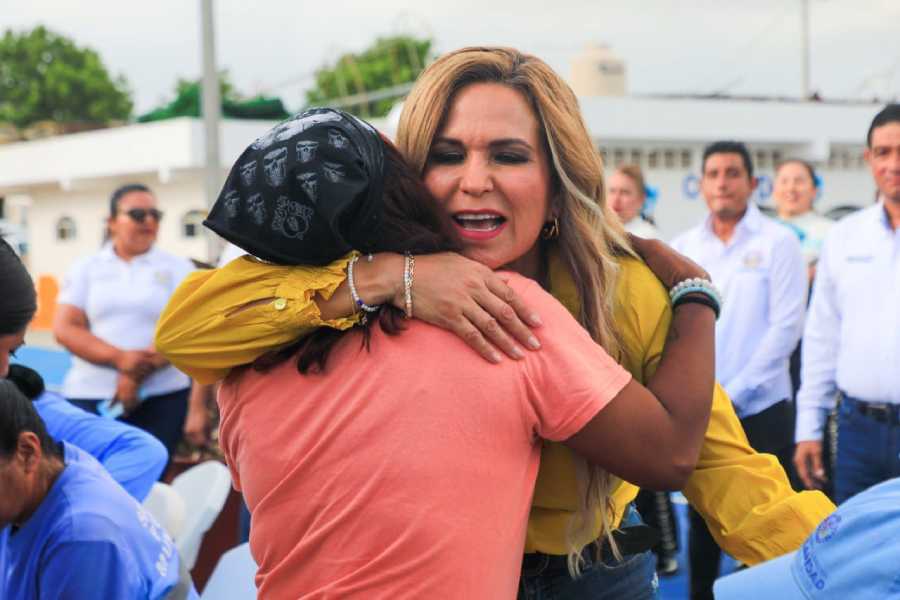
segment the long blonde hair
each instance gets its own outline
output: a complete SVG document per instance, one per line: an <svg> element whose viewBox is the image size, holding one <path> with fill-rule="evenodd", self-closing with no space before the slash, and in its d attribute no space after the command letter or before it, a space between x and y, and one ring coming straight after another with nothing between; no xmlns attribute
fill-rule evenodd
<svg viewBox="0 0 900 600"><path fill-rule="evenodd" d="M560 236L555 240L562 260L572 276L581 302L579 321L596 342L616 358L620 358L620 345L612 325L618 267L616 256L632 253L621 224L606 204L602 160L593 143L581 116L576 97L567 84L547 65L539 59L510 48L490 47L469 47L443 55L423 71L406 100L401 114L397 136L397 145L415 169L424 172L432 143L442 124L457 92L472 83L499 83L519 91L529 103L539 121L557 183L553 206L558 212ZM581 550L593 540L597 513L601 518L600 530L608 539L615 556L620 556L611 536L610 518L612 478L606 471L575 456L581 503L570 524L566 539L570 572L578 574L582 565Z"/></svg>

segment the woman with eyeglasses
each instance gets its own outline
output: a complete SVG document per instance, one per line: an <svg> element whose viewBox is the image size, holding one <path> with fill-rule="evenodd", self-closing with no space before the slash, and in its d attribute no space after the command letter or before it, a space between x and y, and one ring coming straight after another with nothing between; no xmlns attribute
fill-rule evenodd
<svg viewBox="0 0 900 600"><path fill-rule="evenodd" d="M158 317L172 293L193 267L189 260L165 252L155 247L162 212L152 191L142 184L127 184L115 190L110 199L110 212L107 221L108 239L99 252L78 261L67 274L62 286L54 326L55 339L73 354L73 362L63 384L63 393L72 403L89 412L115 416L156 436L167 448L171 456L180 440L188 413L191 379L168 363L151 345ZM200 402L190 402L192 413L204 412Z"/></svg>

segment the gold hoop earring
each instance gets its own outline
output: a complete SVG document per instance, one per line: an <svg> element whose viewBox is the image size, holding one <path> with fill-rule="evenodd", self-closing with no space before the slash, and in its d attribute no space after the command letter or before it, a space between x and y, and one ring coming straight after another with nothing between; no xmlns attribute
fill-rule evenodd
<svg viewBox="0 0 900 600"><path fill-rule="evenodd" d="M558 218L554 217L552 221L549 221L545 223L541 230L541 237L545 240L553 240L558 238L560 234L560 231Z"/></svg>

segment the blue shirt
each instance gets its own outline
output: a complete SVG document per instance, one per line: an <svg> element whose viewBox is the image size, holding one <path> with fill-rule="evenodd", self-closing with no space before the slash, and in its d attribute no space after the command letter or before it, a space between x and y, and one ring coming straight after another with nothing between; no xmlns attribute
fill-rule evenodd
<svg viewBox="0 0 900 600"><path fill-rule="evenodd" d="M838 388L853 397L866 401L900 404L900 229L894 230L889 221L882 202L841 219L829 232L819 259L802 350L802 384L797 397L797 422L796 437L798 441L821 440L826 414L834 405Z"/></svg>
<svg viewBox="0 0 900 600"><path fill-rule="evenodd" d="M168 454L164 445L150 434L128 424L95 415L76 407L57 394L46 392L32 403L46 425L48 432L54 439L72 444L92 455L105 467L114 480L139 501L143 501L163 471L168 461Z"/></svg>
<svg viewBox="0 0 900 600"><path fill-rule="evenodd" d="M117 599L152 600L164 598L179 582L179 559L173 540L145 509L121 489L94 458L70 444L64 443L65 467L34 514L13 534L11 525L0 531L0 598L12 600L52 599L57 600Z"/></svg>
<svg viewBox="0 0 900 600"><path fill-rule="evenodd" d="M789 229L762 214L754 204L750 203L744 216L738 223L731 238L725 243L713 233L710 218L675 239L672 246L705 268L724 295L722 311L716 326L716 376L729 395L740 418L749 417L792 395L788 361L801 336L807 293L806 269L797 237Z"/></svg>

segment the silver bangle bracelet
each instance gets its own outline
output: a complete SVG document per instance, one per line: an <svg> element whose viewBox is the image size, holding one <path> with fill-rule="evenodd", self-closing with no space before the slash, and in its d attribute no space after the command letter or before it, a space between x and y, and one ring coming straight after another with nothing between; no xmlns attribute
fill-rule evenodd
<svg viewBox="0 0 900 600"><path fill-rule="evenodd" d="M404 287L405 311L405 315L408 319L413 317L412 288L415 265L415 258L410 252L406 252L405 255L403 279Z"/></svg>
<svg viewBox="0 0 900 600"><path fill-rule="evenodd" d="M380 305L368 305L361 299L357 291L354 279L354 265L359 260L360 256L355 256L349 261L347 270L348 276L348 286L349 286L352 299L355 305L367 313L372 313L377 311L380 309ZM371 262L371 255L369 255L369 262Z"/></svg>

